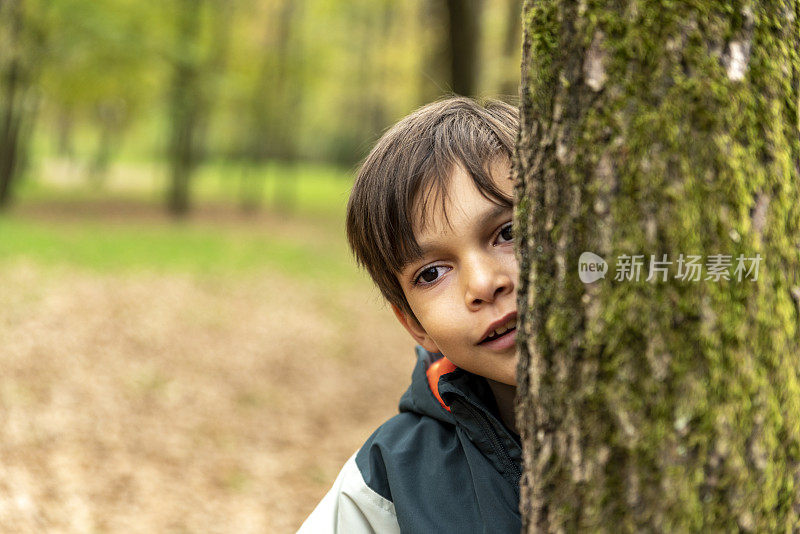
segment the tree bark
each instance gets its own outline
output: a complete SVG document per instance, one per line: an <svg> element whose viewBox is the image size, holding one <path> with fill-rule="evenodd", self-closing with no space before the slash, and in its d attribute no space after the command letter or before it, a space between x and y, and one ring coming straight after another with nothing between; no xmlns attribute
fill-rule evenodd
<svg viewBox="0 0 800 534"><path fill-rule="evenodd" d="M800 2L781 1L589 3L563 0L525 0L521 132L515 156L517 255L521 270L518 304L520 310L518 416L525 462L520 502L525 532L787 532L800 530L800 117ZM609 267L605 277L586 284L579 277L579 257L587 250L603 258ZM680 255L701 255L700 280L679 277ZM738 255L761 258L757 274L736 279ZM637 281L625 272L623 256L643 255L642 277ZM727 280L714 274L715 255L732 258ZM665 260L668 273L646 280L652 262Z"/></svg>

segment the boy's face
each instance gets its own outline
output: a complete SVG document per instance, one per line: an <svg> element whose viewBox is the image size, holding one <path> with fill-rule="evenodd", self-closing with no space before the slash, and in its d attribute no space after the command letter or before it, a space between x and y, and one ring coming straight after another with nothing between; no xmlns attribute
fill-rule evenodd
<svg viewBox="0 0 800 534"><path fill-rule="evenodd" d="M406 266L397 276L418 322L393 305L396 316L417 342L430 352L440 352L457 366L471 372L508 385L516 385L516 370L515 329L494 341L484 341L490 327L498 321L516 326L516 289L518 270L511 237L512 208L498 205L483 197L468 174L458 166L451 175L446 210L452 229L447 224L439 202L429 202L430 210L425 216L428 223L422 232L419 217L414 222L415 237L425 252L422 257ZM507 158L497 159L491 169L494 181L505 194L513 197L513 184L509 174L510 164Z"/></svg>

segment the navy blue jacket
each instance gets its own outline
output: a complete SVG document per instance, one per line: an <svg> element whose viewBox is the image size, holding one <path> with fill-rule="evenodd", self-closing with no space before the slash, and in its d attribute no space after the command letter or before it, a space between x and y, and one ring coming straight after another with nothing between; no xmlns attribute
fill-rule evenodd
<svg viewBox="0 0 800 534"><path fill-rule="evenodd" d="M402 532L407 533L452 532L465 533L518 533L522 527L518 509L521 468L521 449L518 438L501 423L492 392L484 378L454 367L439 354L432 354L417 345L417 362L412 375L412 383L400 400L400 412L378 428L344 466L331 489L301 527L299 532L318 533ZM440 401L431 388L437 378Z"/></svg>

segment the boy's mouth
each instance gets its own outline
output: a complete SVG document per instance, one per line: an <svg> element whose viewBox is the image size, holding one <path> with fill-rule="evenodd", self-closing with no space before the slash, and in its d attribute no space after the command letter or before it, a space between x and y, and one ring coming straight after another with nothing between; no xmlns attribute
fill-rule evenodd
<svg viewBox="0 0 800 534"><path fill-rule="evenodd" d="M504 336L516 330L516 326L517 312L511 312L492 324L485 333L484 336L478 344L482 344L487 343Z"/></svg>
<svg viewBox="0 0 800 534"><path fill-rule="evenodd" d="M512 328L504 332L499 334L495 333L483 339L479 344L484 344L495 340L510 334L512 334L516 331L516 327L512 327Z"/></svg>

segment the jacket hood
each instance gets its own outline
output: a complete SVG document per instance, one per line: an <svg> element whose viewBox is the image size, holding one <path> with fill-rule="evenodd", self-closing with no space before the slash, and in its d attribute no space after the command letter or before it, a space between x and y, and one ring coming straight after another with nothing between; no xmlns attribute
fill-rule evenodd
<svg viewBox="0 0 800 534"><path fill-rule="evenodd" d="M417 361L412 374L412 384L400 399L399 412L412 412L428 416L455 425L460 410L452 404L463 401L478 407L494 418L499 416L496 408L495 399L486 379L457 367L445 359L441 353L432 353L417 344L416 348ZM451 407L457 409L455 414L451 411Z"/></svg>
<svg viewBox="0 0 800 534"><path fill-rule="evenodd" d="M400 412L411 412L425 415L444 422L455 424L455 418L438 400L431 389L428 379L427 372L431 365L443 358L442 353L431 353L418 344L415 348L417 361L412 373L412 383L400 399L399 406Z"/></svg>
<svg viewBox="0 0 800 534"><path fill-rule="evenodd" d="M433 378L427 377L427 371L444 357L441 353L431 353L420 346L416 346L417 362L412 374L412 383L400 400L400 412L410 412L428 416L442 422L456 426L475 444L498 470L518 489L522 456L518 437L503 425L499 418L493 393L485 378L456 367L446 360L443 373L441 368L432 373ZM437 388L441 401L435 395L431 388Z"/></svg>

